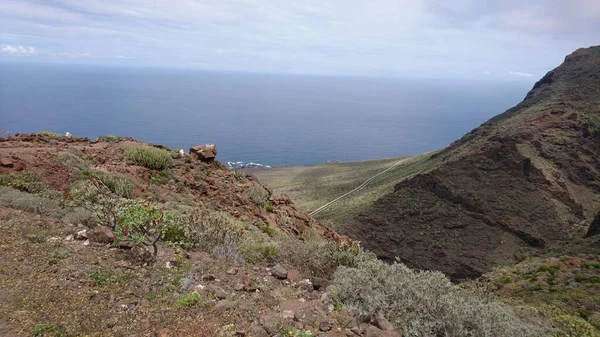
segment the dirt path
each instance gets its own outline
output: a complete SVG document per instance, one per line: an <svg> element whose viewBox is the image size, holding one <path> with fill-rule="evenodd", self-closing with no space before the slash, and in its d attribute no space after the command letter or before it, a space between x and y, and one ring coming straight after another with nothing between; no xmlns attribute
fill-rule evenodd
<svg viewBox="0 0 600 337"><path fill-rule="evenodd" d="M329 206L335 203L349 195L362 189L375 179L381 175L393 169L402 164L415 158L421 156L412 156L398 161L388 168L374 175L368 179L360 185L352 190L340 196L309 213L313 217Z"/></svg>

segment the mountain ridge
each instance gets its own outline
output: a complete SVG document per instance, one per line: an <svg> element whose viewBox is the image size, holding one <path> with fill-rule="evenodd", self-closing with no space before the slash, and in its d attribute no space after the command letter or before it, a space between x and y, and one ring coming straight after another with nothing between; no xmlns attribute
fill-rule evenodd
<svg viewBox="0 0 600 337"><path fill-rule="evenodd" d="M341 232L363 242L364 246L385 260L399 259L413 268L440 270L457 280L477 277L497 264L510 263L542 252L585 235L599 208L600 194L600 168L597 164L600 152L600 106L597 101L600 93L600 46L577 50L565 58L565 62L539 80L521 103L484 123L432 157L442 161L438 168L403 181L396 185L393 192L377 200L371 208L361 213L342 227Z"/></svg>

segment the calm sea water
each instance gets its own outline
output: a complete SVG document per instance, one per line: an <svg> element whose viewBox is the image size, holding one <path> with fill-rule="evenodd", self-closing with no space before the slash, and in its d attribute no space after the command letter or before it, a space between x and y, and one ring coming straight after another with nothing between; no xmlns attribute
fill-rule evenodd
<svg viewBox="0 0 600 337"><path fill-rule="evenodd" d="M0 64L0 128L16 132L52 131L90 137L113 134L184 149L196 144L211 142L217 143L219 161L259 162L268 165L307 165L333 161L350 161L409 155L441 148L495 115L518 103L530 88L533 83L519 82L380 79L374 78L346 78L206 72L194 71L104 68L98 67Z"/></svg>

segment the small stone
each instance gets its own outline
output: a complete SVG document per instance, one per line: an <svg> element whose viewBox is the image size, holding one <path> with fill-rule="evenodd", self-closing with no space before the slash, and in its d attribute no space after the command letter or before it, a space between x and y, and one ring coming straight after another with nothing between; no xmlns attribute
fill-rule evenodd
<svg viewBox="0 0 600 337"><path fill-rule="evenodd" d="M282 313L282 317L288 319L292 319L296 316L295 315L294 311L290 310L284 310Z"/></svg>
<svg viewBox="0 0 600 337"><path fill-rule="evenodd" d="M312 292L314 289L311 281L307 279L305 279L298 282L298 288L302 289L309 292Z"/></svg>
<svg viewBox="0 0 600 337"><path fill-rule="evenodd" d="M230 275L236 275L238 273L238 269L236 268L231 268L227 270L226 273Z"/></svg>
<svg viewBox="0 0 600 337"><path fill-rule="evenodd" d="M220 301L215 304L215 308L219 308L227 310L235 307L235 304L231 301L227 300L224 300Z"/></svg>
<svg viewBox="0 0 600 337"><path fill-rule="evenodd" d="M76 232L74 238L78 240L84 240L88 239L87 230L88 229L83 229L83 230Z"/></svg>
<svg viewBox="0 0 600 337"><path fill-rule="evenodd" d="M282 266L280 264L276 264L271 270L272 275L277 278L280 279L286 279L288 275L288 273L286 269Z"/></svg>
<svg viewBox="0 0 600 337"><path fill-rule="evenodd" d="M201 284L199 284L195 286L195 290L201 291L205 289L205 286Z"/></svg>
<svg viewBox="0 0 600 337"><path fill-rule="evenodd" d="M323 332L325 332L330 331L332 327L330 323L327 321L321 321L319 324L319 330Z"/></svg>
<svg viewBox="0 0 600 337"><path fill-rule="evenodd" d="M151 335L151 337L171 337L170 332L169 330L165 328L166 329L161 329L153 332Z"/></svg>
<svg viewBox="0 0 600 337"><path fill-rule="evenodd" d="M226 299L228 295L223 289L219 288L218 288L214 290L214 295L216 299L221 300Z"/></svg>
<svg viewBox="0 0 600 337"><path fill-rule="evenodd" d="M365 330L364 335L366 337L402 337L402 334L396 331L382 330L374 326L370 326Z"/></svg>
<svg viewBox="0 0 600 337"><path fill-rule="evenodd" d="M254 272L255 271L259 271L260 269L260 268L256 266L252 268Z"/></svg>
<svg viewBox="0 0 600 337"><path fill-rule="evenodd" d="M50 237L47 241L52 243L53 242L58 242L62 240L58 237Z"/></svg>
<svg viewBox="0 0 600 337"><path fill-rule="evenodd" d="M91 243L90 242L89 240L85 240L82 244L83 246L87 246Z"/></svg>
<svg viewBox="0 0 600 337"><path fill-rule="evenodd" d="M210 274L204 274L206 275L202 275L201 278L204 281L213 281L217 278L214 275Z"/></svg>
<svg viewBox="0 0 600 337"><path fill-rule="evenodd" d="M89 231L91 232L87 233L87 235L92 242L96 242L101 243L110 244L116 241L116 238L114 234L111 229L105 226L98 226Z"/></svg>
<svg viewBox="0 0 600 337"><path fill-rule="evenodd" d="M391 322L390 322L384 317L383 313L380 312L375 315L374 322L373 322L375 326L382 330L389 331L394 330L394 327Z"/></svg>
<svg viewBox="0 0 600 337"><path fill-rule="evenodd" d="M187 277L183 277L185 278L181 279L180 285L180 289L184 291L188 289L192 283L193 282L191 278Z"/></svg>
<svg viewBox="0 0 600 337"><path fill-rule="evenodd" d="M235 291L243 291L245 287L244 284L239 283L235 285L234 288Z"/></svg>
<svg viewBox="0 0 600 337"><path fill-rule="evenodd" d="M319 290L323 290L329 286L330 282L326 279L318 277L314 277L311 281L314 288L314 289Z"/></svg>
<svg viewBox="0 0 600 337"><path fill-rule="evenodd" d="M294 327L299 330L303 330L304 328L304 324L300 322L294 322Z"/></svg>
<svg viewBox="0 0 600 337"><path fill-rule="evenodd" d="M265 328L263 328L260 324L256 323L253 323L250 330L251 335L255 337L269 337L269 335Z"/></svg>
<svg viewBox="0 0 600 337"><path fill-rule="evenodd" d="M65 241L73 241L74 239L74 235L70 234L72 235L68 235L65 239Z"/></svg>

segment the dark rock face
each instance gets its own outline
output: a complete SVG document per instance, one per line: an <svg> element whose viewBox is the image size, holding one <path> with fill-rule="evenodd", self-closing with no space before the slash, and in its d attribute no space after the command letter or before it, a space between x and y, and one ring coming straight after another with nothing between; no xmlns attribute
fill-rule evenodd
<svg viewBox="0 0 600 337"><path fill-rule="evenodd" d="M432 157L433 170L396 184L394 191L378 200L368 209L344 226L342 232L357 240L384 260L392 261L397 257L412 268L440 270L455 280L477 277L499 263L507 263L560 246L575 237L587 235L578 224L592 221L600 207L597 201L600 196L600 106L597 102L600 89L600 46L579 50L568 56L563 64L543 77L528 94L523 102L490 120ZM596 233L599 224L593 224L587 234Z"/></svg>
<svg viewBox="0 0 600 337"><path fill-rule="evenodd" d="M600 235L600 212L599 212L594 219L591 224L589 228L587 234L586 232L586 237L592 237L590 236Z"/></svg>

